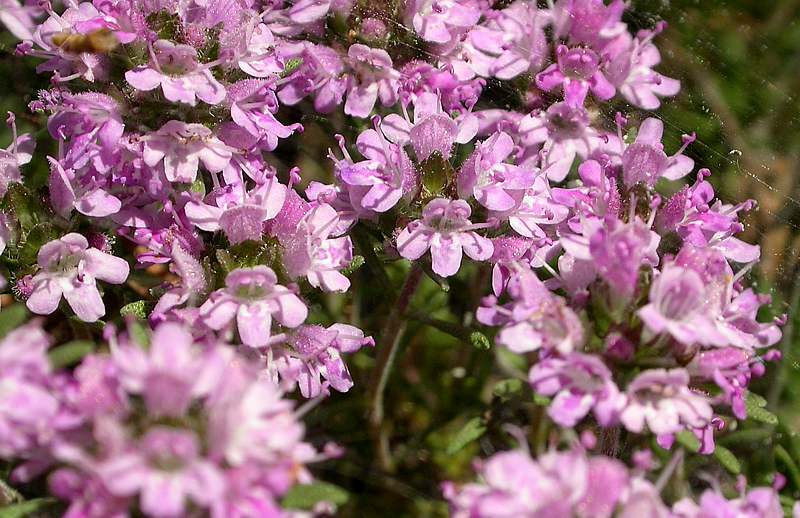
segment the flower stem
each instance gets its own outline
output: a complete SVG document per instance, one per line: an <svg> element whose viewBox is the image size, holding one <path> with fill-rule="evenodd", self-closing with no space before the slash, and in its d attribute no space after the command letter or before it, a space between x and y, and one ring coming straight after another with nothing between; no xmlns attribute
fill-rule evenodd
<svg viewBox="0 0 800 518"><path fill-rule="evenodd" d="M406 326L405 314L410 302L420 283L423 271L417 264L413 264L407 275L397 298L380 333L380 346L371 382L372 390L372 395L370 417L370 425L378 440L378 446L386 442L380 439L381 430L384 414L384 395L387 383L397 357L402 336ZM385 469L391 465L387 449L381 445L379 449L379 457Z"/></svg>

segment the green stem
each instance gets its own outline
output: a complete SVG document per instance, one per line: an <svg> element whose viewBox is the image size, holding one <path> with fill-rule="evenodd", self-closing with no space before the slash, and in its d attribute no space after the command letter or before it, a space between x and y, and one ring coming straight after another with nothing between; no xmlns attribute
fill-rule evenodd
<svg viewBox="0 0 800 518"><path fill-rule="evenodd" d="M406 277L399 294L380 333L379 350L371 382L372 390L372 396L370 418L370 425L379 442L379 446L384 443L380 436L382 432L381 427L384 416L384 395L389 378L398 354L402 336L406 326L406 320L404 316L412 298L418 287L422 278L423 271L418 265L413 264ZM379 456L384 467L388 468L391 464L386 447L382 445L379 449Z"/></svg>

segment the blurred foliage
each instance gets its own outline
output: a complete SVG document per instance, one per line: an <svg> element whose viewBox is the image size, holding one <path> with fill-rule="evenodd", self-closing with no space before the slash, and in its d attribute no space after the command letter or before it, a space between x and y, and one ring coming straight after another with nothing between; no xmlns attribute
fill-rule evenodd
<svg viewBox="0 0 800 518"><path fill-rule="evenodd" d="M662 18L670 25L656 41L663 54L662 74L681 79L684 89L676 99L666 101L656 115L665 121L667 150L677 149L681 134L696 132L698 139L687 152L699 164L715 172L711 179L723 200L731 204L755 197L760 207L749 216L746 240L762 244L762 261L750 279L774 296L773 314L790 313L782 347L785 361L768 366L767 375L753 385L754 391L765 395L781 423L757 400L750 400L752 418L745 423L731 422L718 442L726 449L715 458L697 456L684 468L686 481L703 486L701 471L717 476L731 488L736 470L749 474L752 484L767 483L776 468L787 476L788 494L800 498L800 312L800 274L796 262L800 245L800 73L800 1L706 0L635 0L626 20L634 28L650 28ZM537 450L566 439L543 419L544 401L537 400L520 378L528 361L493 348L487 350L473 323L474 308L488 291L489 268L469 263L445 288L426 276L414 298L397 363L391 373L385 396L386 417L377 429L368 426L376 351L361 351L348 362L356 385L348 394L335 393L306 417L310 438L318 444L333 440L345 448L344 457L317 466L320 477L348 491L350 498L341 497L341 516L440 516L447 512L437 483L445 479L468 480L472 473L471 459L514 445L503 425L510 422L520 427ZM347 321L374 334L381 348L379 332L408 270L406 261L377 265L372 248L381 245L368 234L356 236L357 247L366 264L352 273L353 288L347 295L327 294L314 301L314 321ZM47 137L44 115L31 114L26 107L40 89L49 87L45 78L36 74L27 59L13 56L14 43L8 34L0 35L0 110L16 112L20 131L35 133L39 142L35 162L26 168L30 189L46 185L46 154L56 154L55 145ZM338 113L324 118L299 108L286 108L280 119L301 121L307 129L272 157L283 171L296 164L304 170L304 180L329 177L331 164L325 157L336 133L353 133L364 129L368 121L351 121ZM492 83L486 92L497 105L514 104L504 87ZM145 303L134 298L119 302L131 314L141 314ZM623 436L619 439L623 457L643 445ZM612 122L614 110L633 111L622 103L599 115ZM66 363L81 344L72 343L72 349L62 351ZM11 134L3 127L0 144L7 145ZM389 279L379 278L380 267L385 268ZM648 115L635 112L633 123ZM135 279L147 284L143 274Z"/></svg>

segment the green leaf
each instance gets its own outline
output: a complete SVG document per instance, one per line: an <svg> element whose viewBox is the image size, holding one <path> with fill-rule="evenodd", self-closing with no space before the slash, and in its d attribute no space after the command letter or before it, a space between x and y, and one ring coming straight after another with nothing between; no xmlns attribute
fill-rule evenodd
<svg viewBox="0 0 800 518"><path fill-rule="evenodd" d="M491 343L487 336L479 331L472 331L469 336L471 345L476 348L480 350L489 350L491 347Z"/></svg>
<svg viewBox="0 0 800 518"><path fill-rule="evenodd" d="M725 447L718 445L716 445L714 452L714 456L720 463L724 467L732 474L737 475L741 473L741 465L739 461L733 453Z"/></svg>
<svg viewBox="0 0 800 518"><path fill-rule="evenodd" d="M201 179L196 179L190 186L189 191L193 193L198 193L201 197L205 196L206 192L205 184Z"/></svg>
<svg viewBox="0 0 800 518"><path fill-rule="evenodd" d="M38 498L16 504L0 507L0 518L27 518L36 513L45 511L48 508L52 507L57 504L57 500L50 498Z"/></svg>
<svg viewBox="0 0 800 518"><path fill-rule="evenodd" d="M535 393L534 392L533 399L534 403L537 405L547 407L545 406L549 406L552 400L550 397L541 394Z"/></svg>
<svg viewBox="0 0 800 518"><path fill-rule="evenodd" d="M291 488L281 501L284 508L294 509L311 510L318 502L328 502L338 506L347 502L349 498L349 494L343 489L333 484L318 481L311 484L298 485Z"/></svg>
<svg viewBox="0 0 800 518"><path fill-rule="evenodd" d="M509 378L496 383L493 389L493 394L498 397L507 397L521 392L523 388L523 384L521 380L514 378Z"/></svg>
<svg viewBox="0 0 800 518"><path fill-rule="evenodd" d="M137 318L143 319L147 319L146 305L146 301L140 300L128 304L124 306L120 309L120 313L123 317L128 315L132 315Z"/></svg>
<svg viewBox="0 0 800 518"><path fill-rule="evenodd" d="M54 369L60 369L77 363L85 356L93 352L95 345L92 341L84 340L74 340L51 349L48 353L49 360Z"/></svg>
<svg viewBox="0 0 800 518"><path fill-rule="evenodd" d="M486 433L486 425L483 419L479 417L474 417L467 422L455 435L447 447L446 452L449 455L454 454L461 450L470 443L478 439Z"/></svg>
<svg viewBox="0 0 800 518"><path fill-rule="evenodd" d="M303 58L291 58L286 64L281 74L281 77L286 77L290 75L295 71L301 66L303 62Z"/></svg>
<svg viewBox="0 0 800 518"><path fill-rule="evenodd" d="M38 253L41 246L52 240L56 239L61 236L58 230L50 223L45 222L34 225L27 234L24 241L21 245L19 255L20 261L24 264L32 264L36 262Z"/></svg>
<svg viewBox="0 0 800 518"><path fill-rule="evenodd" d="M273 249L268 245L261 241L247 240L231 247L226 250L222 249L218 249L216 255L218 261L227 273L237 268L250 267L266 264L270 264L274 256Z"/></svg>
<svg viewBox="0 0 800 518"><path fill-rule="evenodd" d="M360 255L355 255L349 265L341 271L342 274L349 277L351 275L362 266L365 264L365 258Z"/></svg>
<svg viewBox="0 0 800 518"><path fill-rule="evenodd" d="M455 176L455 172L449 161L444 159L439 152L435 152L419 165L419 170L421 174L425 197L438 197L442 195L449 181Z"/></svg>
<svg viewBox="0 0 800 518"><path fill-rule="evenodd" d="M774 453L776 460L780 460L786 467L788 472L789 477L796 488L800 488L800 469L786 449L780 445L776 445L774 449Z"/></svg>
<svg viewBox="0 0 800 518"><path fill-rule="evenodd" d="M12 213L19 223L23 231L28 231L33 227L38 219L37 210L37 206L41 205L38 201L34 199L34 195L24 186L20 183L14 183L9 186L4 201L8 212Z"/></svg>
<svg viewBox="0 0 800 518"><path fill-rule="evenodd" d="M772 425L778 425L778 419L776 415L764 408L768 402L764 398L751 392L748 392L745 398L745 403L748 419Z"/></svg>
<svg viewBox="0 0 800 518"><path fill-rule="evenodd" d="M0 338L4 337L9 333L24 323L28 317L28 311L24 304L16 303L0 311Z"/></svg>
<svg viewBox="0 0 800 518"><path fill-rule="evenodd" d="M750 405L763 408L767 406L767 400L763 397L756 393L748 391L745 397L745 401L747 405Z"/></svg>
<svg viewBox="0 0 800 518"><path fill-rule="evenodd" d="M134 343L143 348L148 349L150 345L150 335L147 327L142 320L133 320L128 325L128 331Z"/></svg>
<svg viewBox="0 0 800 518"><path fill-rule="evenodd" d="M686 430L684 430L676 434L676 441L682 446L689 451L694 452L699 451L700 447L700 443L696 436L692 433Z"/></svg>

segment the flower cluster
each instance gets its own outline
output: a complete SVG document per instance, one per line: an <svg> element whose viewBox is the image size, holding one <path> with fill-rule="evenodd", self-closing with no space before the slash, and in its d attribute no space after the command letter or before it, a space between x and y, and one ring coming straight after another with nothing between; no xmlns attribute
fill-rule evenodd
<svg viewBox="0 0 800 518"><path fill-rule="evenodd" d="M451 483L444 484L444 492L451 505L453 518L509 516L607 518L613 516L628 517L690 518L734 516L744 518L782 518L784 514L776 490L770 487L756 487L730 499L712 489L705 490L696 502L689 498L680 499L671 508L663 502L659 494L661 488L648 481L642 468L629 469L618 460L602 455L590 455L580 449L563 451L550 451L533 460L526 451L514 450L496 454L479 466L481 481L458 487Z"/></svg>
<svg viewBox="0 0 800 518"><path fill-rule="evenodd" d="M70 372L53 369L47 355L50 340L37 321L10 333L0 344L0 363L4 389L0 398L0 450L4 456L24 460L12 473L14 481L27 481L48 469L51 493L68 502L67 516L127 516L127 510L135 506L148 516L186 516L190 507L204 509L213 517L278 515L280 498L294 485L312 480L305 466L336 452L321 453L303 440L304 430L292 402L286 399L279 385L258 375L259 366L217 341L196 341L185 327L175 323L160 324L152 334L116 333L110 329L105 332L111 344L108 352L88 355Z"/></svg>
<svg viewBox="0 0 800 518"><path fill-rule="evenodd" d="M46 355L50 340L38 321L14 332L0 346L0 456L14 461L17 480L28 481L47 473L52 493L68 503L70 516L187 516L199 508L213 516L282 516L281 499L293 485L312 481L305 464L332 456L303 441L304 430L287 392L317 399L355 385L344 357L376 343L366 332L318 308L352 289L352 272L367 260L372 271L405 259L441 285L476 264L490 277L474 317L496 343L529 361L528 386L548 403L548 417L562 428L600 427L609 432L652 437L666 450L686 431L702 440L701 454L714 452L714 434L735 420L746 419L749 381L764 374L766 361L779 359L782 318L763 318L769 299L744 283L761 250L736 238L754 201L731 205L717 198L708 176L687 154L694 134L671 144L658 117L619 114L605 122L598 107L615 100L648 111L679 91L681 83L656 71L661 56L653 41L666 24L632 34L622 17L627 5L620 0L580 0L489 2L482 0L409 0L384 19L365 16L354 2L319 0L148 2L137 0L68 1L61 9L49 2L4 1L0 19L19 40L16 55L34 60L53 85L30 104L54 142L45 189L29 181L24 167L34 159L34 141L9 118L14 140L0 155L0 260L18 298L36 315L72 316L108 343L69 369L52 369ZM773 490L753 489L730 501L714 491L667 506L644 473L577 450L532 458L520 452L499 453L479 468L485 483L444 489L456 516L660 516L778 516ZM328 182L301 170L287 152L319 118L340 149L328 151ZM492 102L487 80L509 85L518 99L502 105ZM385 347L397 347L400 324L389 321ZM142 317L125 332L114 331L124 313Z"/></svg>

